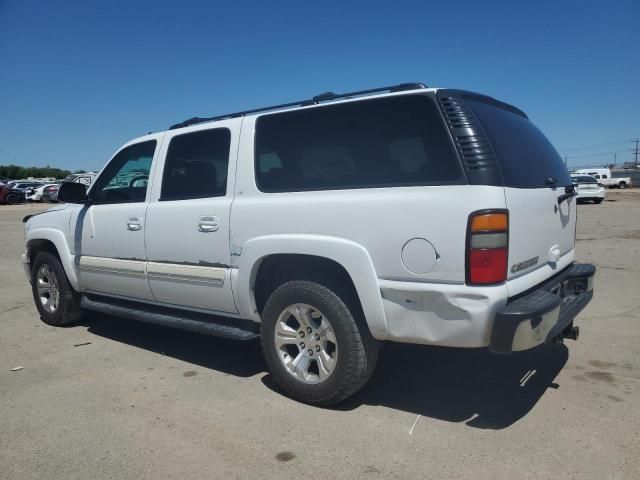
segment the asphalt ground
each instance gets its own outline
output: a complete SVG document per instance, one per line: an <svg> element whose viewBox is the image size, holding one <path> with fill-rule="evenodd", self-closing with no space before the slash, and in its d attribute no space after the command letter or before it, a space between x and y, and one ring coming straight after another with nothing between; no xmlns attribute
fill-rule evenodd
<svg viewBox="0 0 640 480"><path fill-rule="evenodd" d="M89 314L82 324L60 329L40 323L20 261L24 238L21 217L45 207L32 205L0 206L0 479L190 479L352 478L595 479L638 479L640 470L640 190L608 191L606 203L579 205L577 259L598 265L594 299L576 320L581 329L580 341L546 346L508 357L496 357L485 351L384 344L376 372L368 385L353 398L332 409L314 408L289 399L280 392L267 373L257 342L239 343L126 320Z"/></svg>

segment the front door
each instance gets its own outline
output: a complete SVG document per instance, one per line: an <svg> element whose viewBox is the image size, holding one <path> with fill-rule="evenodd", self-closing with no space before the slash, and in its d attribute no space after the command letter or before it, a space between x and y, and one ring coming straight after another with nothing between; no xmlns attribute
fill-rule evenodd
<svg viewBox="0 0 640 480"><path fill-rule="evenodd" d="M166 304L222 312L237 312L231 287L231 277L229 239L229 221L231 204L233 199L233 175L241 118L217 124L215 129L202 127L188 133L167 132L161 157L166 159L161 171L159 166L154 176L153 199L148 206L145 238L148 258L147 273L152 293L156 300Z"/></svg>
<svg viewBox="0 0 640 480"><path fill-rule="evenodd" d="M158 139L148 141L127 146L117 153L100 175L89 192L90 203L75 211L71 220L71 235L73 239L80 284L83 291L128 297L133 299L152 300L152 296L146 276L146 252L144 240L147 193L154 155Z"/></svg>

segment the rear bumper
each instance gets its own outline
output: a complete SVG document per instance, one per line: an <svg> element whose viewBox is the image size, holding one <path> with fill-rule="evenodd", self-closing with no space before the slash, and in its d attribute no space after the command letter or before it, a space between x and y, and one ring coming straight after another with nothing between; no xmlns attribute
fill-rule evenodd
<svg viewBox="0 0 640 480"><path fill-rule="evenodd" d="M504 307L497 312L494 320L489 348L493 353L506 354L531 348L561 335L566 329L571 327L574 317L591 301L593 294L593 280L596 269L592 264L573 264L559 274L529 291L510 299Z"/></svg>
<svg viewBox="0 0 640 480"><path fill-rule="evenodd" d="M579 192L577 196L575 197L578 199L594 199L600 198L604 199L605 197L605 191L604 187L599 189L590 191L585 191Z"/></svg>

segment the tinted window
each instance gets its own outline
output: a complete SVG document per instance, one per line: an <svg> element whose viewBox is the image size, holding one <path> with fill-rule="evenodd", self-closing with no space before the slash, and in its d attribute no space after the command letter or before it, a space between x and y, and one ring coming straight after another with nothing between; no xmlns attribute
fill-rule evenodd
<svg viewBox="0 0 640 480"><path fill-rule="evenodd" d="M571 185L571 179L562 159L553 146L539 129L528 119L520 115L493 105L474 100L468 99L467 103L482 125L491 143L500 166L505 186L520 188L537 188L550 186L545 183L548 177L555 179L555 186L566 186Z"/></svg>
<svg viewBox="0 0 640 480"><path fill-rule="evenodd" d="M447 132L432 100L424 95L410 95L327 106L268 115L258 118L256 130L256 177L259 188L267 192L445 184L463 183L462 172L451 146Z"/></svg>
<svg viewBox="0 0 640 480"><path fill-rule="evenodd" d="M597 183L597 181L594 177L590 176L575 176L577 177L572 177L573 182L586 183Z"/></svg>
<svg viewBox="0 0 640 480"><path fill-rule="evenodd" d="M149 175L157 141L154 140L126 147L116 155L98 178L90 192L90 197L94 203L121 203L144 202L148 184Z"/></svg>
<svg viewBox="0 0 640 480"><path fill-rule="evenodd" d="M229 129L214 129L201 131L180 135L173 138L169 146L163 175L161 200L178 200L182 199L224 196L226 192L227 176L231 135Z"/></svg>

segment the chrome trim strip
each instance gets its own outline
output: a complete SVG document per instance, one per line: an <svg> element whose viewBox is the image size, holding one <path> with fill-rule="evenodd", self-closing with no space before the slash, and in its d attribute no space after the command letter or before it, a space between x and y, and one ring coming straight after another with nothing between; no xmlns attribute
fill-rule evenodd
<svg viewBox="0 0 640 480"><path fill-rule="evenodd" d="M212 267L154 262L147 262L147 273L150 279L165 280L186 281L211 284L216 286L223 287L226 276L226 269Z"/></svg>
<svg viewBox="0 0 640 480"><path fill-rule="evenodd" d="M146 272L146 261L134 260L128 260L113 258L103 257L81 256L79 262L80 269L84 271L99 272L118 275L132 275L145 277Z"/></svg>

